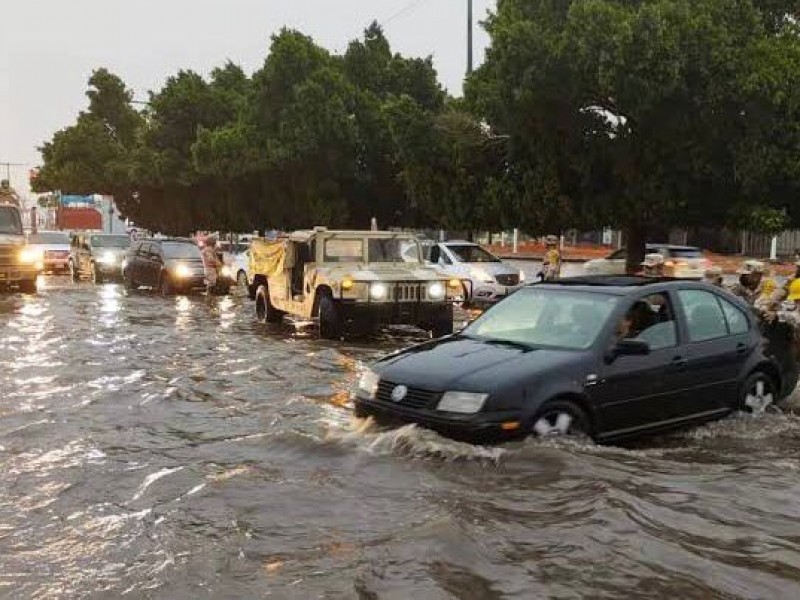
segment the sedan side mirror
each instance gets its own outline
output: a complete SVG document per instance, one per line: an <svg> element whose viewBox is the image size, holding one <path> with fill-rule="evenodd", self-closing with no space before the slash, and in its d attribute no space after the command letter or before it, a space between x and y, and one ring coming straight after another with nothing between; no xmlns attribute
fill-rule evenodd
<svg viewBox="0 0 800 600"><path fill-rule="evenodd" d="M614 347L607 353L606 360L609 364L613 362L620 356L644 356L650 354L650 345L644 341L633 339L624 339L618 341Z"/></svg>

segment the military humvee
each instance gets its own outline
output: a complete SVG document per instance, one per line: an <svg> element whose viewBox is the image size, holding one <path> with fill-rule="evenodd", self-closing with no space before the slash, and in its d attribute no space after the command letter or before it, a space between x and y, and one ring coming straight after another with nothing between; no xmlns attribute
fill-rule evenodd
<svg viewBox="0 0 800 600"><path fill-rule="evenodd" d="M346 332L376 328L381 325L396 324L414 325L431 332L437 338L453 332L453 305L448 299L448 287L461 288L461 282L449 280L425 265L419 241L411 234L387 232L330 230L318 227L312 230L294 232L284 239L275 241L253 240L250 250L249 293L256 303L257 316L261 321L278 322L287 314L308 319L318 319L321 338L338 339Z"/></svg>

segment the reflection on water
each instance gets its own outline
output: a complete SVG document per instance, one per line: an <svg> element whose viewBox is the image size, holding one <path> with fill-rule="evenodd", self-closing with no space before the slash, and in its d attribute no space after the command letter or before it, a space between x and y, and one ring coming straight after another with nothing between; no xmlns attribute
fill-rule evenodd
<svg viewBox="0 0 800 600"><path fill-rule="evenodd" d="M353 417L349 393L365 363L420 337L403 328L345 345L319 341L309 324L258 325L246 297L163 297L147 292L127 293L120 287L47 279L45 291L34 297L0 295L0 597L321 598L797 598L800 594L800 421L793 413L745 416L617 449L567 441L525 441L494 449L453 442L414 426L388 430Z"/></svg>

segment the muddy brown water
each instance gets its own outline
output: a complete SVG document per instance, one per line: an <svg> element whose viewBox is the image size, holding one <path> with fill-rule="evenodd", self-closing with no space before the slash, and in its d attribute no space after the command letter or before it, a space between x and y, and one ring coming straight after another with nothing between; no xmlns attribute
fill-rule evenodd
<svg viewBox="0 0 800 600"><path fill-rule="evenodd" d="M372 340L342 344L319 342L307 326L259 326L245 297L164 299L144 291L128 295L116 285L95 286L51 278L38 296L0 295L0 598L330 598L391 599L596 598L799 598L800 586L800 419L788 413L736 418L621 448L531 441L494 449L456 443L414 427L383 431L352 419L348 396L361 365L417 339L411 332L388 332Z"/></svg>

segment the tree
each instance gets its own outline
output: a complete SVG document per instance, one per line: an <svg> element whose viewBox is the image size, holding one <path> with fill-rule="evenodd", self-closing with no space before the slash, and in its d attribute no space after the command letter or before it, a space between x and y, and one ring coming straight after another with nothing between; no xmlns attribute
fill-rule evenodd
<svg viewBox="0 0 800 600"><path fill-rule="evenodd" d="M656 227L727 224L754 214L775 216L775 207L788 199L773 196L796 188L797 176L786 164L797 157L796 113L788 101L797 82L796 57L799 40L791 20L780 17L788 3L715 0L588 0L584 1L502 0L486 26L493 40L484 65L467 84L467 97L473 109L486 114L493 128L511 135L512 186L517 186L521 214L552 213L553 206L575 226L601 222L622 227L628 235L630 270L642 259L646 236ZM780 172L780 191L770 178ZM786 131L777 142L773 136L777 130Z"/></svg>

